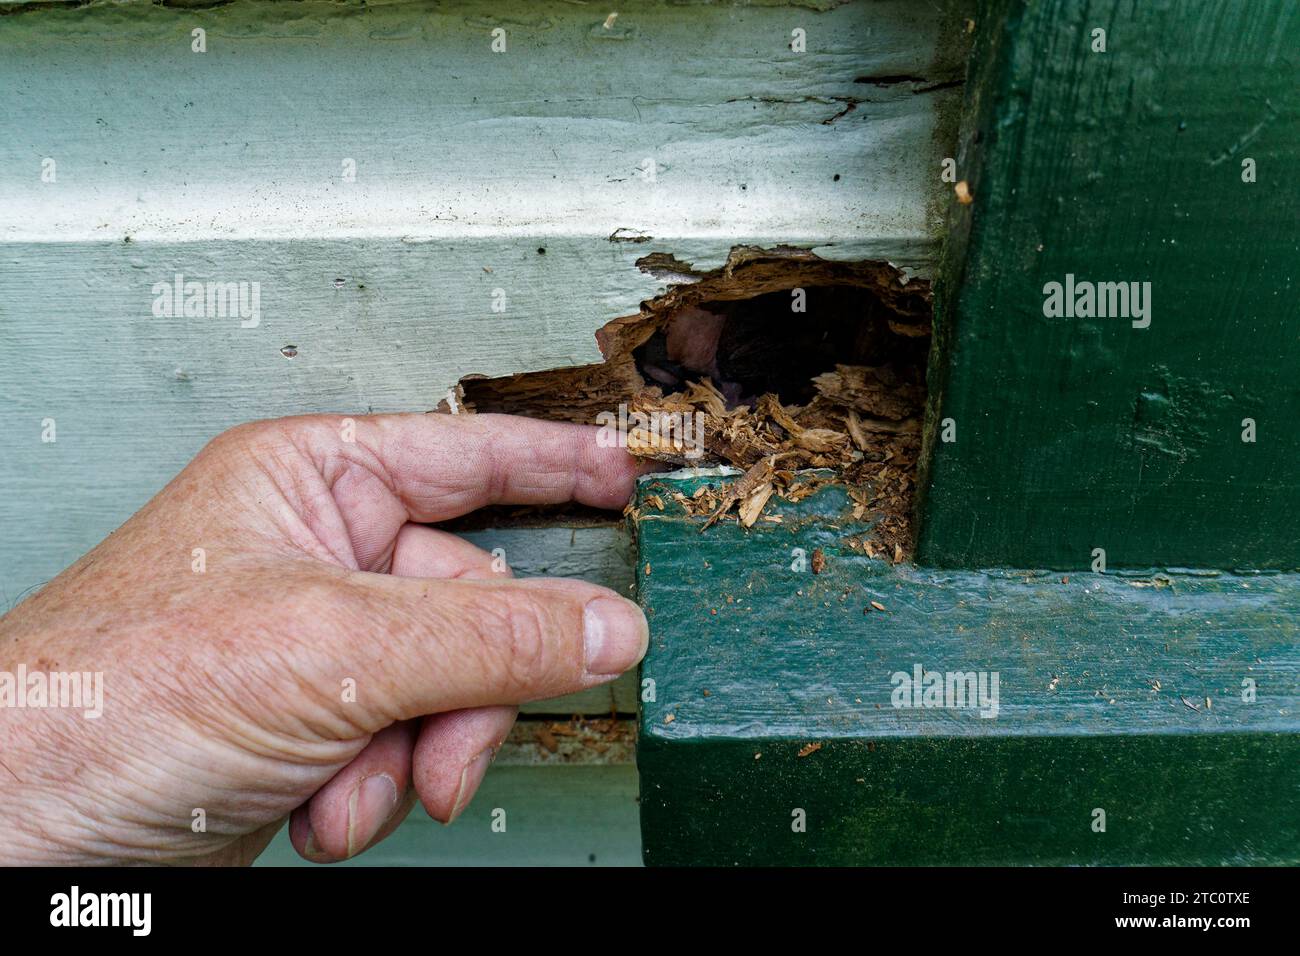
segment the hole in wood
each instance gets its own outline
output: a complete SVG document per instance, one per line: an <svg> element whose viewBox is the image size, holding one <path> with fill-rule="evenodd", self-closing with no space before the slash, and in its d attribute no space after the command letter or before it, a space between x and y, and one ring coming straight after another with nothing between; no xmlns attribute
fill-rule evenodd
<svg viewBox="0 0 1300 956"><path fill-rule="evenodd" d="M456 387L461 408L595 424L621 407L643 415L700 416L703 455L643 430L628 433L628 450L634 454L677 465L731 464L746 473L735 485L736 499L718 517L750 525L772 494L783 495L795 485L797 471L828 468L838 480L853 486L860 518L871 517L887 553L898 559L910 552L912 499L919 455L932 310L929 284L880 261L834 262L797 248L759 249L738 246L721 269L702 271L661 252L646 256L637 265L672 282L666 293L642 304L639 314L614 320L596 332L604 362L495 378L467 377Z"/></svg>
<svg viewBox="0 0 1300 956"><path fill-rule="evenodd" d="M899 334L890 327L890 319L897 316L868 289L857 286L798 286L745 299L710 301L680 309L633 354L641 378L667 392L682 389L692 382L708 378L724 397L728 410L744 404L754 408L763 394L774 394L784 406L804 406L819 395L816 376L835 371L837 365L890 367L899 380L922 386L929 334Z"/></svg>

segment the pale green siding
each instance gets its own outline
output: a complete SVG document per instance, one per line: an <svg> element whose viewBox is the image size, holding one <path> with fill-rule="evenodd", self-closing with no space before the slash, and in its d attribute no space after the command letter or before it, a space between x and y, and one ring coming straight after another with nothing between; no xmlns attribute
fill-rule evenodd
<svg viewBox="0 0 1300 956"><path fill-rule="evenodd" d="M941 5L892 2L769 4L624 3L608 29L606 8L560 3L273 3L242 0L204 10L144 3L0 4L0 244L0 608L8 608L116 528L215 434L239 421L298 413L430 410L464 374L496 375L599 360L593 331L667 288L635 266L639 257L658 251L705 269L721 265L735 244L798 244L832 259L883 258L928 275L936 252L937 108L959 95L947 85L961 72L941 40L957 22ZM511 838L485 843L463 823L434 840L429 823L410 822L380 860L636 861L633 767L494 769L480 802L523 800ZM484 532L480 544L502 543L519 573L575 574L625 589L631 578L616 530ZM260 320L155 318L152 288L178 274L196 280L260 283ZM532 707L535 712L632 710L635 686L629 677L613 689ZM492 53L492 30L505 29L507 52ZM41 443L44 420L57 422L57 443ZM192 30L206 30L206 53L192 52ZM807 35L807 52L789 49L796 29ZM55 182L41 181L44 160L54 160ZM496 289L506 293L505 312L491 310Z"/></svg>

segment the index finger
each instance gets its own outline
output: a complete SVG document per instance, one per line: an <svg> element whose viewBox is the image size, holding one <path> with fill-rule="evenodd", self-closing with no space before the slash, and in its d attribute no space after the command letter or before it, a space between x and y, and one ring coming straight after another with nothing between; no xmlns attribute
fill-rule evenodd
<svg viewBox="0 0 1300 956"><path fill-rule="evenodd" d="M407 520L424 523L444 521L492 504L557 504L571 501L600 508L621 508L632 494L635 478L648 467L619 447L604 447L597 441L598 427L494 414L416 414L366 416L356 419L356 441L335 451L377 476L406 509Z"/></svg>

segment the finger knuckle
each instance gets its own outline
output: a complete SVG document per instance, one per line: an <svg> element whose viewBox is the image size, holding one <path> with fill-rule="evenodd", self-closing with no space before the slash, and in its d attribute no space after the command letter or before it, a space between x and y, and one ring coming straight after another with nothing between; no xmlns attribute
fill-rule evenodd
<svg viewBox="0 0 1300 956"><path fill-rule="evenodd" d="M552 616L538 601L511 596L499 598L493 602L494 612L486 617L486 621L494 633L487 634L487 644L496 658L502 676L512 687L528 687L544 679L550 670L554 660L551 645L556 625Z"/></svg>
<svg viewBox="0 0 1300 956"><path fill-rule="evenodd" d="M254 421L236 425L218 434L209 444L210 449L221 451L252 446L267 435L273 426L271 421Z"/></svg>

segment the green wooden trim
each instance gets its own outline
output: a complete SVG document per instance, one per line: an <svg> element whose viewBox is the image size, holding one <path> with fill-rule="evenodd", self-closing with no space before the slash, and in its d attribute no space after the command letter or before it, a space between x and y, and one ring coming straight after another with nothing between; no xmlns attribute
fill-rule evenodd
<svg viewBox="0 0 1300 956"><path fill-rule="evenodd" d="M1292 570L1300 568L1300 435L1300 390L1296 295L1300 250L1293 168L1300 146L1300 94L1294 53L1300 46L1300 8L1288 0L1154 4L996 1L979 10L957 171L975 197L968 207L951 201L951 239L936 296L936 342L929 430L929 467L917 559L935 565L1088 568L1098 547L1111 567L1199 567ZM1127 318L1050 318L1044 315L1044 285L1069 275L1090 282L1151 282L1150 326L1136 329ZM956 421L956 442L939 442L937 424L948 417ZM1092 52L1093 29L1105 29L1106 52ZM1243 443L1244 418L1256 422L1256 441ZM1245 159L1254 159L1256 182L1243 182Z"/></svg>
<svg viewBox="0 0 1300 956"><path fill-rule="evenodd" d="M639 520L638 588L653 634L641 677L654 681L654 700L642 702L639 753L645 859L657 863L1199 863L1300 862L1300 576L1209 574L1145 575L925 570L868 558L848 542L870 529L853 521L845 490L831 486L746 531L727 521L700 533L701 518L683 516L668 495L707 480L653 478L640 485L670 505ZM979 707L895 707L896 675L917 667L932 671L998 676L997 714L983 717ZM823 572L793 570L797 548L825 555ZM791 831L794 809L807 811L807 832ZM1106 811L1106 832L1092 830L1096 808Z"/></svg>

